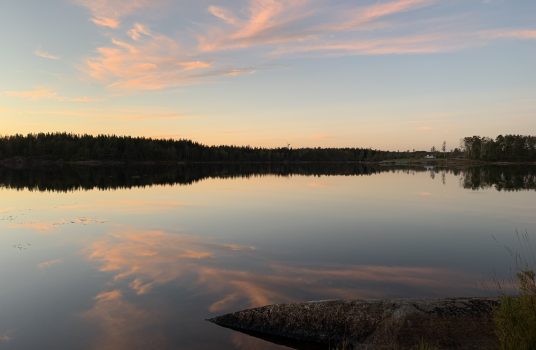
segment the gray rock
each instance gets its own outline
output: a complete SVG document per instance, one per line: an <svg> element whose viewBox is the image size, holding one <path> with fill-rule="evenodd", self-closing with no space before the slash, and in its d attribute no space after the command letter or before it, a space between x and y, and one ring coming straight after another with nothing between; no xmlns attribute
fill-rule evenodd
<svg viewBox="0 0 536 350"><path fill-rule="evenodd" d="M493 315L493 308L498 305L498 298L455 298L453 299L414 299L327 301L273 305L236 312L208 320L222 326L298 348L309 349L314 347L332 349L415 349L424 344L436 349L498 349L498 341L494 330Z"/></svg>

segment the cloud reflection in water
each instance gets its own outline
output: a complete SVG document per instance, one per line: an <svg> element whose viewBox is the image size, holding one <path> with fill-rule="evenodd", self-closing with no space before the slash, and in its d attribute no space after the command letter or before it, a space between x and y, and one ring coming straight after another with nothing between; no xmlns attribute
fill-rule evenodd
<svg viewBox="0 0 536 350"><path fill-rule="evenodd" d="M411 292L419 294L438 295L460 291L476 288L474 276L456 271L433 267L353 265L325 265L307 266L299 263L287 264L263 258L263 252L252 247L231 243L214 243L195 236L169 233L164 231L145 231L127 230L113 233L96 240L86 252L89 259L98 263L100 271L113 273L113 283L126 282L129 289L138 295L145 295L157 287L174 283L182 287L193 288L211 294L215 300L206 309L213 313L225 312L242 307L253 307L267 304L317 298L348 298L394 296ZM236 258L240 261L237 269Z"/></svg>

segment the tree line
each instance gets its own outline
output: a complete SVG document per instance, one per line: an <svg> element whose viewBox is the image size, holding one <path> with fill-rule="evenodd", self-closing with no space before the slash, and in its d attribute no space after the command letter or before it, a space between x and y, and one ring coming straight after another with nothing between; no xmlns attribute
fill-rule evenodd
<svg viewBox="0 0 536 350"><path fill-rule="evenodd" d="M81 135L65 133L39 133L24 135L0 136L0 160L5 160L21 158L49 161L82 161L159 162L348 162L378 161L408 158L421 158L430 153L422 151L384 151L368 148L294 148L289 147L269 148L242 146L208 146L190 140L156 139L137 137L109 135ZM500 135L495 139L477 136L463 138L462 150L446 151L446 143L443 143L441 157L459 157L462 153L466 159L489 161L536 161L536 136ZM431 151L433 155L441 155L434 147Z"/></svg>
<svg viewBox="0 0 536 350"><path fill-rule="evenodd" d="M194 162L286 162L291 161L322 162L326 161L337 162L374 161L413 157L419 152L401 152L383 151L367 148L300 148L294 149L290 147L270 148L261 148L245 146L208 146L189 140L155 139L148 138L110 135L81 135L65 133L37 133L39 134L17 135L0 137L0 159L23 158L57 161L84 161L91 160L114 161L130 161L134 162L147 161Z"/></svg>
<svg viewBox="0 0 536 350"><path fill-rule="evenodd" d="M463 145L465 152L465 157L469 159L488 161L536 161L536 136L508 135L499 135L494 139L486 137L475 136L471 137L467 137L463 139Z"/></svg>

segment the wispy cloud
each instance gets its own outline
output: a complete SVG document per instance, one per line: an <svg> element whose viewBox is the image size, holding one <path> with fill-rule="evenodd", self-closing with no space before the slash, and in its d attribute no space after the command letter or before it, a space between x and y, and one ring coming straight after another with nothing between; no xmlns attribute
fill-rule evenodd
<svg viewBox="0 0 536 350"><path fill-rule="evenodd" d="M35 55L38 57L51 60L60 60L61 58L61 57L50 53L40 48L39 48L34 51L34 55Z"/></svg>
<svg viewBox="0 0 536 350"><path fill-rule="evenodd" d="M341 32L353 31L364 26L374 27L374 21L400 13L408 12L416 9L434 4L436 0L398 0L365 6L341 7L331 6L322 2L316 2L305 0L282 1L274 0L251 0L248 9L249 17L245 20L241 20L229 11L218 7L211 6L208 11L228 24L233 24L232 28L210 29L207 35L198 36L201 51L214 51L223 49L242 48L261 45L290 44L302 43L309 40L323 38Z"/></svg>
<svg viewBox="0 0 536 350"><path fill-rule="evenodd" d="M366 8L361 11L357 21L370 20L405 12L416 9L421 7L428 6L436 2L436 0L395 0L393 1L376 4Z"/></svg>
<svg viewBox="0 0 536 350"><path fill-rule="evenodd" d="M93 17L91 19L93 23L99 26L111 28L118 28L120 25L120 19L127 16L131 15L137 11L150 6L154 6L158 4L160 0L130 0L126 1L122 0L71 0L74 2L89 9Z"/></svg>
<svg viewBox="0 0 536 350"><path fill-rule="evenodd" d="M128 32L129 37L133 40L138 40L144 36L150 36L151 34L148 28L140 23L136 23Z"/></svg>
<svg viewBox="0 0 536 350"><path fill-rule="evenodd" d="M53 266L56 265L63 263L63 260L59 259L53 259L51 260L43 261L37 265L39 269L43 270L48 269Z"/></svg>
<svg viewBox="0 0 536 350"><path fill-rule="evenodd" d="M119 28L120 24L119 20L113 18L103 17L95 17L91 18L91 20L94 24L101 27L105 27L114 29Z"/></svg>
<svg viewBox="0 0 536 350"><path fill-rule="evenodd" d="M442 3L437 0L383 0L355 3L351 2L334 4L327 0L246 0L227 7L214 3L205 7L207 23L199 23L180 34L181 42L175 36L165 35L142 23L136 22L122 33L115 32L110 44L98 47L96 55L86 59L83 69L89 76L111 88L125 90L156 90L196 83L218 77L226 77L252 73L258 70L259 63L289 55L315 56L322 55L359 55L434 54L481 46L498 39L535 39L536 29L482 30L465 22L464 26L442 21L440 26L433 26L434 19L427 18L424 10ZM74 0L90 10L95 23L115 29L119 26L119 20L149 7L158 6L159 1L137 0L126 2L115 0ZM243 52L250 62L245 66L237 67L236 62L245 62L236 52ZM410 14L422 10L422 15Z"/></svg>
<svg viewBox="0 0 536 350"><path fill-rule="evenodd" d="M57 93L51 89L45 88L36 88L31 90L9 91L5 91L4 94L9 97L13 97L33 100L48 99L57 99L58 97Z"/></svg>
<svg viewBox="0 0 536 350"><path fill-rule="evenodd" d="M187 276L195 276L195 285L214 295L216 300L209 306L209 312L220 312L233 309L240 305L260 306L276 302L288 302L296 299L298 295L309 295L313 298L328 295L337 298L374 297L384 296L387 290L401 286L406 289L439 293L451 292L455 289L463 290L478 289L473 283L475 276L447 269L412 266L394 266L352 265L346 266L326 265L312 266L290 265L262 259L264 273L260 274L248 269L218 268L223 259L240 257L250 260L252 252L263 254L252 247L229 243L218 243L202 240L195 236L172 234L161 231L123 231L102 237L89 246L86 252L90 260L99 262L101 271L114 274L113 282L125 286L139 295L148 294L157 287L179 280ZM97 300L115 300L120 298L121 292L115 292L97 298ZM454 279L459 282L452 288Z"/></svg>
<svg viewBox="0 0 536 350"><path fill-rule="evenodd" d="M96 100L88 96L75 97L68 97L60 95L55 91L49 88L35 88L30 90L6 91L4 93L5 96L24 99L31 100L51 100L63 102L88 103Z"/></svg>
<svg viewBox="0 0 536 350"><path fill-rule="evenodd" d="M313 42L290 47L285 47L272 52L277 55L284 55L301 53L301 54L314 52L321 53L363 55L381 55L404 54L427 54L451 51L462 47L462 43L450 40L450 38L434 34L420 35L389 38L336 42Z"/></svg>
<svg viewBox="0 0 536 350"><path fill-rule="evenodd" d="M315 11L305 6L310 2L306 0L290 0L286 1L276 0L250 0L247 10L248 18L242 19L235 15L229 10L212 6L208 8L209 12L231 26L226 28L214 27L209 27L206 34L202 34L197 36L199 50L209 52L221 50L244 48L264 44L288 41L309 34L288 32L286 28L312 15Z"/></svg>
<svg viewBox="0 0 536 350"><path fill-rule="evenodd" d="M497 30L491 30L482 32L483 36L490 39L519 39L532 40L536 40L536 29L499 29Z"/></svg>
<svg viewBox="0 0 536 350"><path fill-rule="evenodd" d="M216 6L209 6L208 11L214 16L220 19L226 23L232 25L236 25L239 23L239 19L236 17L229 11L223 8Z"/></svg>
<svg viewBox="0 0 536 350"><path fill-rule="evenodd" d="M154 33L145 26L137 23L128 33L130 40L112 39L110 47L101 47L97 49L98 56L91 58L86 61L84 69L89 76L108 85L112 88L128 90L155 90L193 83L219 76L233 76L251 73L251 68L222 67L216 69L212 62L200 59L195 53L184 47L175 40L167 36Z"/></svg>

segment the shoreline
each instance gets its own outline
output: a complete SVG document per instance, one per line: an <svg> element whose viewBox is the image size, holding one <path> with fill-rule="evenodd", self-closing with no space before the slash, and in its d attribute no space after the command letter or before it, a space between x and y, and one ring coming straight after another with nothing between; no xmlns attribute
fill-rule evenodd
<svg viewBox="0 0 536 350"><path fill-rule="evenodd" d="M431 166L446 167L491 166L536 165L536 162L504 161L483 161L463 159L432 159L414 158L372 161L142 161L120 160L80 160L76 161L54 160L38 158L24 158L18 157L16 158L0 159L0 166L17 168L47 166L86 166L90 167L109 166L142 166L146 165L167 166L185 166L208 165L268 165L272 164L277 165L349 165L356 164L383 166Z"/></svg>

